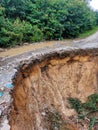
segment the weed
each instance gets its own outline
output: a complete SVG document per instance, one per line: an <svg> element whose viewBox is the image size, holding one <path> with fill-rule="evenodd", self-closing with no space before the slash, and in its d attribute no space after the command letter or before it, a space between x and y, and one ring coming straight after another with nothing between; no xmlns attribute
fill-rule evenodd
<svg viewBox="0 0 98 130"><path fill-rule="evenodd" d="M71 106L71 108L75 109L78 114L81 113L82 109L83 110L82 104L80 100L76 98L70 98L68 99Z"/></svg>
<svg viewBox="0 0 98 130"><path fill-rule="evenodd" d="M47 121L48 121L50 125L50 129L53 130L60 130L60 127L63 125L64 121L62 118L62 117L58 111L54 110L47 109L46 111L47 115Z"/></svg>
<svg viewBox="0 0 98 130"><path fill-rule="evenodd" d="M86 117L89 118L90 122L89 126L89 130L93 130L91 129L93 128L95 123L98 123L98 118L94 116L93 117L93 113L97 112L98 110L98 94L95 93L95 94L90 95L88 98L87 102L83 103L79 100L80 99L74 98L70 97L72 98L68 98L68 100L71 106L71 108L75 109L78 114L78 118L80 119L80 118L84 120L85 120Z"/></svg>

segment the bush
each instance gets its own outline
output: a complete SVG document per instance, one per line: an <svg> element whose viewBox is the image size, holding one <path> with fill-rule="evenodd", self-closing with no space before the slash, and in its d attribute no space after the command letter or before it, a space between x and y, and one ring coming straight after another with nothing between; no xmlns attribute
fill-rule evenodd
<svg viewBox="0 0 98 130"><path fill-rule="evenodd" d="M78 37L79 34L91 29L97 24L98 24L98 13L93 12L84 0L83 1L79 0L52 0L6 0L2 0L0 3L1 4L0 9L0 35L1 39L0 40L0 47L7 47L14 46L20 44L24 42L35 42L43 40L50 40L55 39L59 40L65 38L73 38Z"/></svg>
<svg viewBox="0 0 98 130"><path fill-rule="evenodd" d="M35 42L37 42L43 40L43 34L41 30L36 26L38 25L34 26L33 27L33 33L32 31L33 35L33 36L30 37L30 41Z"/></svg>
<svg viewBox="0 0 98 130"><path fill-rule="evenodd" d="M23 23L18 17L14 22L8 19L4 19L4 17L2 21L1 19L2 22L1 23L3 22L3 24L1 24L0 36L1 36L0 43L1 47L8 47L12 46L10 47L17 45L19 45L26 41L29 41L30 36L34 35L30 32L32 32L31 28L32 30L32 26L30 24L23 21Z"/></svg>
<svg viewBox="0 0 98 130"><path fill-rule="evenodd" d="M22 28L22 26L23 28L22 23L20 23L18 19L16 20L14 21L16 22L12 22L8 19L4 19L3 21L1 20L3 23L1 27L0 34L0 38L1 36L0 41L0 46L3 47L8 47L12 46L10 47L21 44L22 42L23 37Z"/></svg>

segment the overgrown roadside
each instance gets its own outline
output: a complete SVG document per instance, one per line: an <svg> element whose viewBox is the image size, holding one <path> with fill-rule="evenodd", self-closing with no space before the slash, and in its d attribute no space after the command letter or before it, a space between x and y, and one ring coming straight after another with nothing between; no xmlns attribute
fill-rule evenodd
<svg viewBox="0 0 98 130"><path fill-rule="evenodd" d="M98 26L95 26L94 28L85 32L81 34L80 34L78 38L85 38L91 35L92 35L98 31Z"/></svg>
<svg viewBox="0 0 98 130"><path fill-rule="evenodd" d="M26 43L22 46L18 46L14 48L5 49L1 49L0 55L0 59L1 58L7 57L5 58L10 57L11 57L22 54L26 52L32 51L43 48L52 47L57 45L58 46L62 45L67 46L79 46L80 43L86 45L88 43L92 43L92 44L96 42L97 44L98 40L98 37L97 39L98 35L98 31L95 31L97 32L85 38L84 37L76 39L70 39L59 41L49 41L41 42L30 44ZM96 29L92 30L94 31L98 29L98 28Z"/></svg>

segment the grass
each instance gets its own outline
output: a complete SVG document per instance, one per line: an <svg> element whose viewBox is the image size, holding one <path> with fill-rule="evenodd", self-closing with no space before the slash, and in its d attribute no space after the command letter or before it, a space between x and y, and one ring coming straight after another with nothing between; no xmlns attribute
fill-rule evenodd
<svg viewBox="0 0 98 130"><path fill-rule="evenodd" d="M97 32L98 30L98 26L95 27L91 30L89 30L81 34L80 34L78 38L84 38L89 36Z"/></svg>

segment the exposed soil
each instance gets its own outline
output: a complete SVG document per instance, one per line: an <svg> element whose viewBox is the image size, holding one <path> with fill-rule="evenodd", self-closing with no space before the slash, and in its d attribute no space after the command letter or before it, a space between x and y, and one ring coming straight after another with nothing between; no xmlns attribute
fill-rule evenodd
<svg viewBox="0 0 98 130"><path fill-rule="evenodd" d="M44 47L52 47L57 44L62 44L62 43L66 44L64 43L68 44L68 42L72 41L70 40L67 40L63 41L50 41L37 43L27 44L29 43L24 43L24 45L22 46L18 46L14 48L9 49L11 48L7 49L1 49L0 57L10 57L14 56L27 52L34 50L43 48Z"/></svg>
<svg viewBox="0 0 98 130"><path fill-rule="evenodd" d="M68 119L75 115L74 111L70 109L67 100L69 96L77 97L84 102L89 95L93 93L98 92L98 41L97 36L98 38L98 31L97 33L85 39L78 40L62 41L56 41L45 43L30 45L24 45L23 47L15 48L7 50L1 50L4 51L0 53L0 76L1 88L4 88L3 92L4 94L0 99L1 116L5 119L8 112L7 111L12 99L9 94L12 89L5 89L5 84L11 81L12 76L16 73L16 68L20 64L17 74L14 78L13 103L10 115L10 120L11 130L32 130L30 129L39 130L50 130L50 128L47 128L43 115L43 112L45 115L45 108L49 108L50 110L55 108L65 119L66 116L66 121L69 126L67 126L71 130L77 129L84 130L88 130L88 125L83 126L83 124L78 126L72 123L74 119ZM2 105L5 101L5 106L6 110L3 108L2 110ZM62 130L65 129L66 125L62 126ZM2 125L0 129L5 130ZM6 130L9 130L9 127L7 125Z"/></svg>
<svg viewBox="0 0 98 130"><path fill-rule="evenodd" d="M79 98L82 102L85 102L88 96L94 93L98 93L98 49L85 49L87 50L82 50L64 51L64 49L61 53L61 50L58 51L45 54L42 56L38 56L36 60L36 58L28 61L25 61L20 67L13 81L14 83L13 98L14 98L11 112L10 119L11 130L42 130L46 129L47 130L51 130L48 126L48 124L46 127L45 120L43 119L43 115L40 114L44 112L46 115L45 110L47 108L51 108L49 109L55 108L63 117L67 117L65 121L70 118L70 117L75 116L75 112L69 107L67 99L69 97L75 97ZM75 129L82 130L88 130L88 123L85 127L81 125L81 127ZM59 130L61 129L56 129Z"/></svg>

